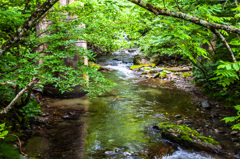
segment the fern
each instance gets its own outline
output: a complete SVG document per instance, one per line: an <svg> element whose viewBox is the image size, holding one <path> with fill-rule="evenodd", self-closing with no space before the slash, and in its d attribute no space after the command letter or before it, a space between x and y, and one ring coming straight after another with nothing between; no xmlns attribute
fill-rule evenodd
<svg viewBox="0 0 240 159"><path fill-rule="evenodd" d="M237 110L237 116L230 117L226 117L221 120L224 120L226 123L230 122L234 122L234 121L238 123L236 125L235 123L232 127L232 129L236 129L240 130L240 122L239 124L240 120L240 105L237 105L233 107Z"/></svg>

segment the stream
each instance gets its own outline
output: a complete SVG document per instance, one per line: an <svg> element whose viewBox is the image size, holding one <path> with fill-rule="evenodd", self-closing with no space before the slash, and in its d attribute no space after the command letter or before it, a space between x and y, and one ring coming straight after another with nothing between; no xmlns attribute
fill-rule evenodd
<svg viewBox="0 0 240 159"><path fill-rule="evenodd" d="M28 154L28 158L61 159L59 158L74 159L117 159L121 158L132 159L158 158L169 159L190 159L223 158L215 154L211 154L190 149L185 149L180 146L162 138L160 132L152 129L153 125L162 122L177 120L173 116L180 115L186 118L195 114L197 110L197 106L192 101L192 95L181 90L167 87L163 84L165 81L161 79L150 79L140 78L136 72L130 70L129 66L133 65L132 57L138 52L132 52L124 51L122 52L117 52L112 55L99 58L96 62L107 68L113 69L116 71L107 71L103 73L106 78L114 82L115 85L110 92L93 99L89 99L84 97L73 99L57 99L47 98L45 108L43 108L44 118L49 123L42 127L39 127L39 131L32 137L27 142L22 151Z"/></svg>

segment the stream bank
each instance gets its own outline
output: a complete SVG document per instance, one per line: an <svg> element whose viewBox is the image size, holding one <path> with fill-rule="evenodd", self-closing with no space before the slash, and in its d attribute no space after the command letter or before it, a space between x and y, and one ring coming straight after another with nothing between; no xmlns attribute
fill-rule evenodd
<svg viewBox="0 0 240 159"><path fill-rule="evenodd" d="M172 142L163 138L159 132L154 130L152 125L167 121L181 125L184 124L196 130L201 134L207 136L211 136L219 142L220 142L224 150L232 154L236 154L240 152L237 146L239 132L229 135L232 131L230 130L229 125L220 120L225 116L229 115L225 108L220 105L215 105L209 99L208 103L211 104L211 108L204 108L201 106L202 98L198 101L199 97L183 90L178 89L164 79L148 78L139 77L139 73L129 69L133 64L132 58L135 52L117 52L110 56L100 58L96 61L105 68L116 70L103 72L106 78L116 83L112 91L95 99L89 100L86 96L74 99L62 99L46 98L42 108L43 113L41 119L45 123L35 128L36 132L23 149L30 157L45 158L130 158L179 158L190 159L197 158L201 159L210 158L226 158L221 155L198 151L190 148L185 148L178 144Z"/></svg>

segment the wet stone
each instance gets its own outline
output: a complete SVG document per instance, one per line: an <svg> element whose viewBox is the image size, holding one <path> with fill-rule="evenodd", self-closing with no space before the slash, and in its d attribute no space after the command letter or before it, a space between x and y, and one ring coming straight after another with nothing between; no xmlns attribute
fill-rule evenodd
<svg viewBox="0 0 240 159"><path fill-rule="evenodd" d="M239 141L239 138L231 138L232 143L233 142L235 142Z"/></svg>
<svg viewBox="0 0 240 159"><path fill-rule="evenodd" d="M229 134L234 135L238 134L238 131L233 131Z"/></svg>
<svg viewBox="0 0 240 159"><path fill-rule="evenodd" d="M111 156L111 155L115 155L116 153L113 151L105 151L105 154Z"/></svg>
<svg viewBox="0 0 240 159"><path fill-rule="evenodd" d="M179 114L178 114L173 117L175 118L179 118L183 117Z"/></svg>
<svg viewBox="0 0 240 159"><path fill-rule="evenodd" d="M74 113L72 112L67 113L70 115L74 115Z"/></svg>
<svg viewBox="0 0 240 159"><path fill-rule="evenodd" d="M202 108L208 109L212 107L210 105L208 101L209 100L206 100L201 103Z"/></svg>
<svg viewBox="0 0 240 159"><path fill-rule="evenodd" d="M178 125L182 124L183 122L183 120L180 120L176 122Z"/></svg>
<svg viewBox="0 0 240 159"><path fill-rule="evenodd" d="M40 116L44 117L49 116L49 113L44 113Z"/></svg>
<svg viewBox="0 0 240 159"><path fill-rule="evenodd" d="M67 119L71 116L67 115L63 115L62 117L63 119Z"/></svg>

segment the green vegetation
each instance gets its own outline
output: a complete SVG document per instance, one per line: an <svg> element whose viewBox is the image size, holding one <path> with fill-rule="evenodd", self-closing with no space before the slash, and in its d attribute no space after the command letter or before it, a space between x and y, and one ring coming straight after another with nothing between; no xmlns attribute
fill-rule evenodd
<svg viewBox="0 0 240 159"><path fill-rule="evenodd" d="M88 63L90 67L98 70L101 69L101 65L95 63L90 61L89 63Z"/></svg>
<svg viewBox="0 0 240 159"><path fill-rule="evenodd" d="M233 107L237 110L237 116L230 117L226 117L221 120L224 120L226 123L231 122L235 122L238 124L234 124L232 127L232 129L236 129L240 130L240 105L237 105Z"/></svg>
<svg viewBox="0 0 240 159"><path fill-rule="evenodd" d="M138 69L144 67L143 65L133 65L129 68L132 69Z"/></svg>
<svg viewBox="0 0 240 159"><path fill-rule="evenodd" d="M155 68L155 64L152 63L152 64L138 65L133 65L129 68L132 69L138 69L144 67L146 67L148 68L143 68L144 70L148 70L152 68L150 68L147 67L151 67L153 68L154 66Z"/></svg>
<svg viewBox="0 0 240 159"><path fill-rule="evenodd" d="M183 78L189 77L193 75L190 73L184 72L183 74Z"/></svg>
<svg viewBox="0 0 240 159"><path fill-rule="evenodd" d="M1 124L0 125L0 139L4 138L8 133L7 129L6 131L5 128L5 123Z"/></svg>
<svg viewBox="0 0 240 159"><path fill-rule="evenodd" d="M166 77L166 73L167 72L163 71L161 73L160 71L159 77L162 78L166 78L167 76Z"/></svg>

